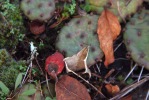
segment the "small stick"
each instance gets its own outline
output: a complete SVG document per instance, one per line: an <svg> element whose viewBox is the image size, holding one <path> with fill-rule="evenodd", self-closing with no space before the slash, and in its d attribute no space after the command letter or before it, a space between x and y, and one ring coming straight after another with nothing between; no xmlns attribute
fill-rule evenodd
<svg viewBox="0 0 149 100"><path fill-rule="evenodd" d="M144 71L144 67L143 65L138 78L138 83L142 75L143 69Z"/></svg>
<svg viewBox="0 0 149 100"><path fill-rule="evenodd" d="M117 3L117 9L119 13L120 16L124 22L125 23L126 23L126 19L125 21L124 16L122 16L121 9L120 10L120 5L118 4L120 4L118 0Z"/></svg>
<svg viewBox="0 0 149 100"><path fill-rule="evenodd" d="M53 99L53 96L50 90L49 85L47 74L46 72L46 82L49 93Z"/></svg>
<svg viewBox="0 0 149 100"><path fill-rule="evenodd" d="M102 66L98 66L98 64L96 62L96 66L99 73L101 73L100 71L100 67Z"/></svg>
<svg viewBox="0 0 149 100"><path fill-rule="evenodd" d="M73 71L69 69L67 63L65 61L66 68L68 72L71 72L75 75L80 78L89 85L94 89L100 94L101 94L102 97L105 98L106 98L103 93L102 95L102 92L101 92L94 86L90 83L88 83L90 82L86 80L82 77Z"/></svg>
<svg viewBox="0 0 149 100"><path fill-rule="evenodd" d="M105 75L104 79L107 79L115 70L116 69L112 69Z"/></svg>
<svg viewBox="0 0 149 100"><path fill-rule="evenodd" d="M116 51L123 43L122 41L114 50L115 53Z"/></svg>
<svg viewBox="0 0 149 100"><path fill-rule="evenodd" d="M134 65L134 66L130 71L124 80L124 83L127 79L137 66L137 64Z"/></svg>
<svg viewBox="0 0 149 100"><path fill-rule="evenodd" d="M149 98L149 90L148 90L145 100L148 100Z"/></svg>
<svg viewBox="0 0 149 100"><path fill-rule="evenodd" d="M44 75L44 73L36 57L35 59L37 64L43 75Z"/></svg>
<svg viewBox="0 0 149 100"><path fill-rule="evenodd" d="M117 95L110 99L111 100L118 100L122 97L126 95L130 92L136 88L149 80L149 76L146 77L138 82L135 83L126 87L117 94Z"/></svg>
<svg viewBox="0 0 149 100"><path fill-rule="evenodd" d="M24 83L26 78L29 71L32 66L32 62L31 62L26 71L25 76L24 75L21 85L21 87Z"/></svg>

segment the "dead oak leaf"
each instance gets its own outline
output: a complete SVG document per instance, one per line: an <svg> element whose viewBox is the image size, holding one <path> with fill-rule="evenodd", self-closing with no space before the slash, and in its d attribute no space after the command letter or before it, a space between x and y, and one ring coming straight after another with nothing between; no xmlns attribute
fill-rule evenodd
<svg viewBox="0 0 149 100"><path fill-rule="evenodd" d="M88 92L87 91L86 87L78 81L75 79L69 76L65 75L66 76L62 76L56 84L55 90L56 92L56 99L59 100L91 100L91 98Z"/></svg>
<svg viewBox="0 0 149 100"><path fill-rule="evenodd" d="M80 51L76 54L75 54L71 57L67 57L64 59L65 65L66 63L66 68L67 72L78 71L82 69L85 69L85 72L83 73L88 73L90 77L91 75L91 73L88 67L87 66L87 59L89 51L89 46L87 47L85 47Z"/></svg>
<svg viewBox="0 0 149 100"><path fill-rule="evenodd" d="M114 62L113 44L113 42L117 37L120 33L121 29L120 23L119 22L117 16L116 16L111 12L107 10L104 10L98 20L98 26L97 30L98 36L100 43L100 47L103 51L105 55L105 63L104 61L105 66L107 66L112 63Z"/></svg>

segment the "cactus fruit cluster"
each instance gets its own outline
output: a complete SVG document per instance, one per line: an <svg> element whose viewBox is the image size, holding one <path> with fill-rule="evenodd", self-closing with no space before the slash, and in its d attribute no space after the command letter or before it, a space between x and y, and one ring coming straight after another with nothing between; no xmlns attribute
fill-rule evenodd
<svg viewBox="0 0 149 100"><path fill-rule="evenodd" d="M127 16L131 14L136 12L138 7L142 4L143 0L87 0L86 2L86 6L82 7L87 11L94 11L100 14L104 9L105 8L111 11L116 15L117 15L120 21L122 21L122 19L123 19Z"/></svg>
<svg viewBox="0 0 149 100"><path fill-rule="evenodd" d="M55 9L55 1L53 0L22 0L21 3L21 8L26 16L31 20L37 20L46 22L47 20L51 18L54 13Z"/></svg>
<svg viewBox="0 0 149 100"><path fill-rule="evenodd" d="M147 69L149 70L149 50L148 52L149 46L149 27L148 29L149 21L149 10L144 10L140 13L136 13L133 18L132 17L130 21L126 26L126 30L124 34L124 38L125 44L132 57L133 60L141 66L143 66Z"/></svg>
<svg viewBox="0 0 149 100"><path fill-rule="evenodd" d="M100 50L100 45L98 41L98 37L96 31L97 26L98 16L94 15L88 15L78 18L74 18L67 24L62 28L59 34L58 39L56 45L57 47L60 51L65 53L67 58L68 57L73 56L75 54L76 54L84 48L84 47L89 46L90 46L89 51L87 62L88 66L90 66L96 63L96 61L98 61L103 57L103 53L101 49Z"/></svg>
<svg viewBox="0 0 149 100"><path fill-rule="evenodd" d="M18 2L12 3L10 3L10 0L1 0L0 5L1 5L0 8L0 48L6 48L10 50L15 48L19 41L22 41L24 37L25 29L23 22L23 20L20 9L19 8ZM15 4L16 3L18 4Z"/></svg>
<svg viewBox="0 0 149 100"><path fill-rule="evenodd" d="M19 68L19 66L25 66L25 62L24 61L20 61L16 62L9 54L6 50L7 49L0 49L0 77L1 75L0 80L9 88L13 88L15 83L15 81L20 71Z"/></svg>

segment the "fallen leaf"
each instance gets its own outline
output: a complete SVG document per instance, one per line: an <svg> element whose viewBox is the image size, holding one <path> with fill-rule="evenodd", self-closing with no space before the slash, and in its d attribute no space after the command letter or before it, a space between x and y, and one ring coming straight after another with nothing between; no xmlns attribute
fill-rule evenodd
<svg viewBox="0 0 149 100"><path fill-rule="evenodd" d="M87 64L87 59L89 50L89 46L87 47L85 47L80 51L76 54L71 57L68 57L64 59L66 66L66 68L67 72L76 71L78 71L82 69L85 69L85 73L87 73L91 76L90 70L88 69Z"/></svg>
<svg viewBox="0 0 149 100"><path fill-rule="evenodd" d="M100 46L103 51L105 55L105 61L104 63L106 67L110 64L114 62L113 46L113 42L117 37L120 34L121 28L120 24L118 20L117 16L116 16L111 12L107 10L104 10L99 18L98 23L98 30L97 28L98 37L100 42Z"/></svg>
<svg viewBox="0 0 149 100"><path fill-rule="evenodd" d="M105 87L107 89L108 93L109 94L113 96L119 92L120 90L119 86L118 85L106 84Z"/></svg>
<svg viewBox="0 0 149 100"><path fill-rule="evenodd" d="M44 32L46 27L45 28L45 24L41 22L37 21L33 21L28 23L29 27L30 30L33 34L38 35Z"/></svg>
<svg viewBox="0 0 149 100"><path fill-rule="evenodd" d="M120 99L122 100L132 100L132 95L131 94L126 96L122 98Z"/></svg>
<svg viewBox="0 0 149 100"><path fill-rule="evenodd" d="M85 86L75 79L69 76L65 75L66 76L62 76L58 82L57 81L55 89L56 93L56 99L59 100L91 100L91 98Z"/></svg>

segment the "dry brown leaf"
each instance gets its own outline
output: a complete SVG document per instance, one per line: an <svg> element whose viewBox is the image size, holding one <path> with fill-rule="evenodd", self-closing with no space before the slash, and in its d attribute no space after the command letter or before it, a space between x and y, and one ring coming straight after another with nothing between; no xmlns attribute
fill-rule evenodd
<svg viewBox="0 0 149 100"><path fill-rule="evenodd" d="M114 96L116 94L120 91L120 89L118 85L106 84L105 87L110 95Z"/></svg>
<svg viewBox="0 0 149 100"><path fill-rule="evenodd" d="M121 28L120 24L118 20L117 16L116 16L111 12L107 10L104 10L99 18L98 23L98 27L97 31L99 40L100 42L100 46L103 51L105 55L105 61L104 63L106 67L110 64L114 62L113 44L113 42L117 37L120 34Z"/></svg>
<svg viewBox="0 0 149 100"><path fill-rule="evenodd" d="M131 94L126 96L122 98L120 99L122 100L132 100L132 95Z"/></svg>
<svg viewBox="0 0 149 100"><path fill-rule="evenodd" d="M91 76L90 70L89 70L87 66L87 61L86 63L87 59L89 50L89 47L84 47L83 49L76 54L71 57L68 57L64 59L66 66L66 68L67 72L76 71L78 71L82 69L85 69L85 73L87 73Z"/></svg>
<svg viewBox="0 0 149 100"><path fill-rule="evenodd" d="M75 79L69 76L66 75L60 78L60 79L56 84L55 90L56 92L56 99L59 100L91 100L91 98L88 92L87 91L86 87L78 81Z"/></svg>

